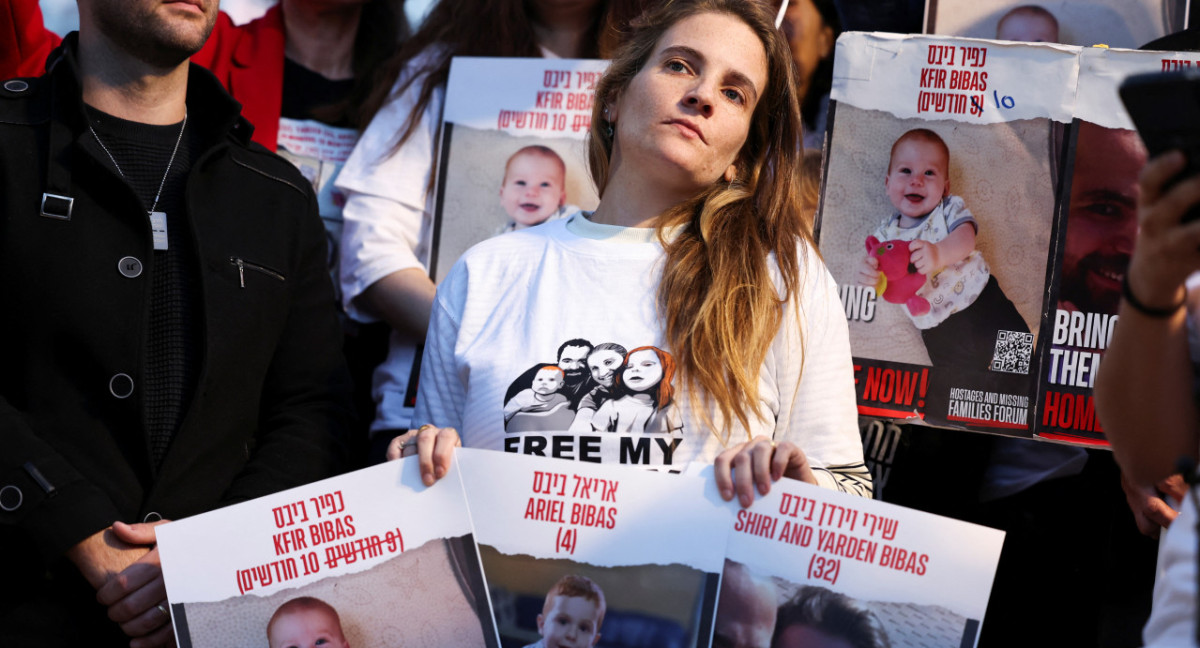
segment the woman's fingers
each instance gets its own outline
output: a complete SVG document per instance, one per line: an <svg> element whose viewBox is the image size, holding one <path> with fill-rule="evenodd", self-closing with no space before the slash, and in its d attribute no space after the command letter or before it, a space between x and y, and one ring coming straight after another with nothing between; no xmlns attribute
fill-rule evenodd
<svg viewBox="0 0 1200 648"><path fill-rule="evenodd" d="M752 479L760 495L768 494L773 479L771 474L772 458L775 451L775 443L766 437L757 437L751 444L750 450ZM752 503L754 494L750 493L750 502Z"/></svg>
<svg viewBox="0 0 1200 648"><path fill-rule="evenodd" d="M786 441L778 443L772 465L772 479L776 480L785 477L817 485L816 475L814 473L805 453L794 443Z"/></svg>
<svg viewBox="0 0 1200 648"><path fill-rule="evenodd" d="M418 429L407 433L408 438L400 450L401 456L412 455L413 451L409 449L415 447L422 481L426 486L430 486L447 474L451 464L454 448L460 446L461 442L457 431L452 428L439 428L431 424L425 424Z"/></svg>
<svg viewBox="0 0 1200 648"><path fill-rule="evenodd" d="M727 449L718 455L714 461L714 468L715 478L718 490L722 498L726 501L731 501L734 495L733 482L733 470L732 463L733 459L740 451L743 444L738 445Z"/></svg>
<svg viewBox="0 0 1200 648"><path fill-rule="evenodd" d="M416 432L416 447L421 477L424 484L429 487L436 481L433 456L436 443L437 434L439 429L430 424L424 424Z"/></svg>
<svg viewBox="0 0 1200 648"><path fill-rule="evenodd" d="M461 446L461 440L456 430L452 428L438 428L432 440L433 448L432 456L433 462L433 480L440 480L448 473L453 459L454 448Z"/></svg>
<svg viewBox="0 0 1200 648"><path fill-rule="evenodd" d="M751 453L747 443L733 459L732 464L732 474L734 491L739 502L744 508L750 506L754 499L754 486Z"/></svg>
<svg viewBox="0 0 1200 648"><path fill-rule="evenodd" d="M749 507L757 496L769 494L771 482L778 479L791 469L797 452L803 461L803 454L792 444L788 444L788 450L781 454L771 439L765 436L759 436L750 441L729 448L720 454L713 463L718 490L724 500L730 501L736 496L742 507Z"/></svg>
<svg viewBox="0 0 1200 648"><path fill-rule="evenodd" d="M449 471L453 457L454 448L461 446L461 440L455 428L439 428L431 424L426 424L417 429L409 431L392 439L388 446L386 454L387 460L395 460L407 456L417 455L422 482L429 486L445 476Z"/></svg>
<svg viewBox="0 0 1200 648"><path fill-rule="evenodd" d="M405 454L405 450L411 445L410 441L415 437L417 430L410 430L402 435L395 436L389 443L386 453L386 459L389 461L399 459Z"/></svg>

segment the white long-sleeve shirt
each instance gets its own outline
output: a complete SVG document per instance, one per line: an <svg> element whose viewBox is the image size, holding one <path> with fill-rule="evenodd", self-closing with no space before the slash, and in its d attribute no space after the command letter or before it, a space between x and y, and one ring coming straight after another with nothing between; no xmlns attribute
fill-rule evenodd
<svg viewBox="0 0 1200 648"><path fill-rule="evenodd" d="M409 115L415 108L422 81L418 79L403 92L386 103L365 130L335 182L348 198L343 211L344 224L340 246L340 286L345 312L356 321L369 322L378 320L355 301L369 286L392 273L411 268L427 271L434 207L430 189L445 89L438 86L410 138L397 150L395 144ZM412 407L404 404L420 340L393 330L390 339L388 357L375 372L372 391L378 407L371 431L411 428ZM422 55L413 60L397 80L397 88L428 61L428 56Z"/></svg>

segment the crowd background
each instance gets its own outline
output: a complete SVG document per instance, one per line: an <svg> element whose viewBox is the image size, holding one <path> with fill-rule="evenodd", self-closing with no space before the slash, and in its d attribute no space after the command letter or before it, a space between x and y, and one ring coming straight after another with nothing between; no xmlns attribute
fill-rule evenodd
<svg viewBox="0 0 1200 648"><path fill-rule="evenodd" d="M1086 449L1086 467L1074 475L1047 480L1004 499L983 503L978 498L982 471L993 448L986 436L906 426L898 434L899 448L890 460L893 469L887 482L876 485L877 495L886 501L1005 529L1009 536L980 645L1007 645L1028 638L1029 626L1049 628L1041 637L1050 645L1140 646L1140 631L1149 613L1156 550L1155 541L1139 532L1139 522L1152 534L1156 529L1130 512L1119 471L1108 450ZM793 42L793 57L800 71L808 165L817 169L832 60L832 42L841 31L921 32L925 5L922 0L794 0L792 5L804 5L806 23L798 14L784 23L784 32ZM360 418L368 419L353 438L356 466L378 459L390 437L377 435L373 456L367 446L365 423L374 417L370 391L365 386L374 365L383 359L378 338L370 349L347 348L353 366L356 355L364 360L355 373ZM74 0L45 0L40 3L49 30L62 34L78 26ZM274 3L262 0L223 0L221 6L239 25L262 15ZM432 1L413 0L403 3L408 22L417 30ZM402 418L374 428L374 432L402 430L410 421ZM371 153L378 161L399 150L377 143ZM369 121L351 125L366 138ZM389 134L409 116L388 123ZM404 80L397 70L385 85ZM578 50L595 55L597 44ZM374 107L381 113L387 110L386 104ZM805 196L815 210L815 197ZM819 186L812 183L810 190L814 196Z"/></svg>

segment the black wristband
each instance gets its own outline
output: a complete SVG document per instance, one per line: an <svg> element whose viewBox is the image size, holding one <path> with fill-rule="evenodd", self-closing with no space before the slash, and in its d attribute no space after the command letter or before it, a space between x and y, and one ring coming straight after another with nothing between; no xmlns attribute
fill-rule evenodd
<svg viewBox="0 0 1200 648"><path fill-rule="evenodd" d="M1135 310L1148 317L1160 319L1168 318L1185 306L1187 297L1186 292L1182 299L1176 304L1167 308L1157 308L1148 306L1135 297L1131 288L1128 277L1128 272L1122 277L1122 295L1125 301Z"/></svg>

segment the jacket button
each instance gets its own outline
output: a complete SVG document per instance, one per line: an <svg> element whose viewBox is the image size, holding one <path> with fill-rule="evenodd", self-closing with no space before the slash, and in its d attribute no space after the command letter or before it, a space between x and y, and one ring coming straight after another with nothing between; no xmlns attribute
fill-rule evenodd
<svg viewBox="0 0 1200 648"><path fill-rule="evenodd" d="M146 514L143 519L143 523L150 523L160 521L163 519L162 514L153 511Z"/></svg>
<svg viewBox="0 0 1200 648"><path fill-rule="evenodd" d="M131 256L121 257L118 263L119 272L126 278L136 278L141 275L143 268L142 262L136 258Z"/></svg>
<svg viewBox="0 0 1200 648"><path fill-rule="evenodd" d="M25 81L18 79L14 79L4 82L3 87L6 90L15 94L25 93L29 88L29 84Z"/></svg>
<svg viewBox="0 0 1200 648"><path fill-rule="evenodd" d="M134 384L133 380L128 374L122 373L118 373L111 378L109 384L110 393L117 399L124 399L129 397L134 392Z"/></svg>
<svg viewBox="0 0 1200 648"><path fill-rule="evenodd" d="M7 512L12 512L18 509L21 505L23 501L23 494L19 487L12 485L7 485L0 489L0 510Z"/></svg>

